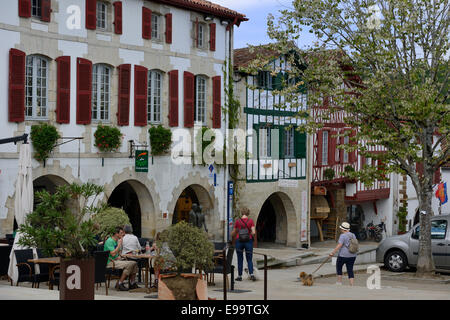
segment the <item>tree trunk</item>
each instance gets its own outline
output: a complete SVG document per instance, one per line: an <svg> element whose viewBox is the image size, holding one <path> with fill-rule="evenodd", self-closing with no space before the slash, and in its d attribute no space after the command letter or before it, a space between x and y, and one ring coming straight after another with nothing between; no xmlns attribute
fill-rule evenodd
<svg viewBox="0 0 450 320"><path fill-rule="evenodd" d="M417 265L417 270L416 275L421 276L432 274L434 273L435 267L432 255L431 228L431 218L433 215L431 204L432 196L432 188L427 188L418 194L419 202L420 227L419 244L418 260Z"/></svg>

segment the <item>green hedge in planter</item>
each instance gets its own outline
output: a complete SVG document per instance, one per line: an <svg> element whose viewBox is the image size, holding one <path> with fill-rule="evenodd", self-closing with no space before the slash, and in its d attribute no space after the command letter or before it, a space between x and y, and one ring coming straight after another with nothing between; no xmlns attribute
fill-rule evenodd
<svg viewBox="0 0 450 320"><path fill-rule="evenodd" d="M53 149L57 141L61 137L57 131L56 127L46 123L42 123L37 125L33 125L31 128L31 134L30 132L33 147L35 151L34 158L39 161L44 161L48 158L50 153Z"/></svg>
<svg viewBox="0 0 450 320"><path fill-rule="evenodd" d="M108 126L104 126L101 124L99 124L95 133L94 132L95 142L95 146L102 152L110 152L117 151L121 147L122 139L122 134L118 128Z"/></svg>
<svg viewBox="0 0 450 320"><path fill-rule="evenodd" d="M166 129L161 124L156 127L151 127L149 130L150 143L151 147L151 151L152 155L161 155L170 151L170 147L172 142L172 133L170 129Z"/></svg>

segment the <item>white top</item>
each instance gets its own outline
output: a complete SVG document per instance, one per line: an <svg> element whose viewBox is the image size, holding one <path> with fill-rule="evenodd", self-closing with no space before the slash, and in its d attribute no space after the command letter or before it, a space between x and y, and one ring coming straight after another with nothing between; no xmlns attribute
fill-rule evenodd
<svg viewBox="0 0 450 320"><path fill-rule="evenodd" d="M122 248L122 254L133 253L137 250L141 251L141 246L136 236L132 234L127 234L123 237Z"/></svg>

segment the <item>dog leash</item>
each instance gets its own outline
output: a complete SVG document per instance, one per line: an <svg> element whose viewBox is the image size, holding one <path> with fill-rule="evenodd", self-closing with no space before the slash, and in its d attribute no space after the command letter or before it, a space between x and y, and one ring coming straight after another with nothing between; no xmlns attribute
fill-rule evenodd
<svg viewBox="0 0 450 320"><path fill-rule="evenodd" d="M332 256L328 256L328 258L322 262L322 264L313 272L310 274L312 275L320 269L331 257Z"/></svg>

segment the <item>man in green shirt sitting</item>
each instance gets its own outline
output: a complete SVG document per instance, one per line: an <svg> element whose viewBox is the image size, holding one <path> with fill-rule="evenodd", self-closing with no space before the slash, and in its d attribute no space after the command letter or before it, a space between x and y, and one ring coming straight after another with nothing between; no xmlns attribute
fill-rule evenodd
<svg viewBox="0 0 450 320"><path fill-rule="evenodd" d="M106 241L104 245L104 251L109 251L109 255L107 267L110 268L114 267L114 269L123 269L122 275L119 280L119 285L118 290L122 291L126 291L130 289L134 289L139 288L135 280L136 274L138 271L137 264L135 261L131 261L123 260L120 255L124 233L123 227L117 227L114 234L109 238ZM129 289L124 284L124 282L127 277L129 277Z"/></svg>

